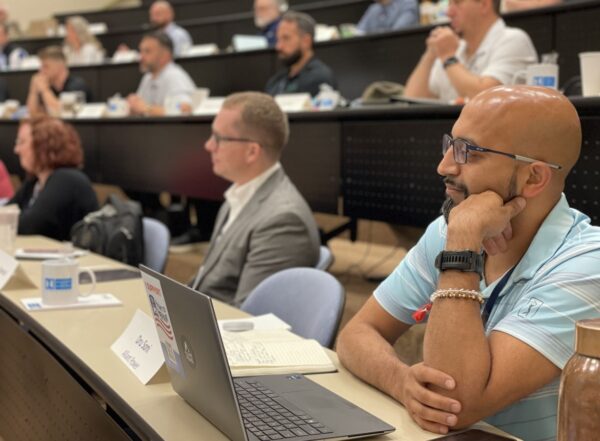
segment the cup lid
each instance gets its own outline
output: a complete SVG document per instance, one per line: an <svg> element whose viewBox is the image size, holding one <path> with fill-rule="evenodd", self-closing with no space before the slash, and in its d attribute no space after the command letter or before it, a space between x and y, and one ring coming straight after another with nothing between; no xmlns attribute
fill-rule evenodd
<svg viewBox="0 0 600 441"><path fill-rule="evenodd" d="M600 358L600 319L579 320L576 324L576 352L580 354L596 358Z"/></svg>

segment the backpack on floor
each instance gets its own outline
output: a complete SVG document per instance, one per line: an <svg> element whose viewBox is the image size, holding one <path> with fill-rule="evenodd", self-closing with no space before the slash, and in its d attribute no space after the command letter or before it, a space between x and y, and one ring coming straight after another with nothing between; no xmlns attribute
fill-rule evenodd
<svg viewBox="0 0 600 441"><path fill-rule="evenodd" d="M75 224L71 230L71 239L74 246L92 251L133 266L143 262L144 250L142 212L140 204L134 201L123 201L115 195L110 195L107 202L100 210L90 213L82 220Z"/></svg>

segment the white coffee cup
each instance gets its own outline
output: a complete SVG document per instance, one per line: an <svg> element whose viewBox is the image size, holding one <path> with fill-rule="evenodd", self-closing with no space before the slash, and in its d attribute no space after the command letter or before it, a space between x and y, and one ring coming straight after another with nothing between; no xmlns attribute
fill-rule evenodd
<svg viewBox="0 0 600 441"><path fill-rule="evenodd" d="M579 54L580 62L580 70L582 85L582 92L583 96L596 96L600 95L600 52L584 52Z"/></svg>
<svg viewBox="0 0 600 441"><path fill-rule="evenodd" d="M66 258L46 260L42 262L42 302L46 305L63 305L77 303L79 296L83 297L92 293L95 289L96 281L95 276L92 270L88 268L79 268L79 263L75 260ZM87 292L81 293L79 287L79 273L84 272L89 274L92 282L91 287Z"/></svg>
<svg viewBox="0 0 600 441"><path fill-rule="evenodd" d="M525 84L532 86L538 86L549 87L554 89L558 89L559 69L557 64L547 63L530 64L525 70L518 71L513 78L513 83L518 84L523 84L523 77L525 80Z"/></svg>

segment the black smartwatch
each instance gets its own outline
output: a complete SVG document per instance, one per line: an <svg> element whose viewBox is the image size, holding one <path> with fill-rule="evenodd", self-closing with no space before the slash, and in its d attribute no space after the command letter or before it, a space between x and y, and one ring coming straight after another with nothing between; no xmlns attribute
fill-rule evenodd
<svg viewBox="0 0 600 441"><path fill-rule="evenodd" d="M451 56L444 60L443 63L443 68L446 69L450 66L460 62L456 56Z"/></svg>
<svg viewBox="0 0 600 441"><path fill-rule="evenodd" d="M441 251L436 258L435 262L435 266L439 271L452 270L456 270L466 272L475 272L479 275L480 279L483 277L483 257L481 254L468 250L463 251Z"/></svg>

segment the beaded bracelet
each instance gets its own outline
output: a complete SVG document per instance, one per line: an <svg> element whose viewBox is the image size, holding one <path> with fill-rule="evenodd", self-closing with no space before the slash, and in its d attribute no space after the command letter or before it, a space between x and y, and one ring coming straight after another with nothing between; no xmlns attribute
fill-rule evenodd
<svg viewBox="0 0 600 441"><path fill-rule="evenodd" d="M436 299L442 298L459 299L471 300L476 301L483 305L484 299L482 295L479 291L463 289L458 289L452 288L450 289L441 289L437 290L431 295L430 299L431 303L434 303Z"/></svg>

